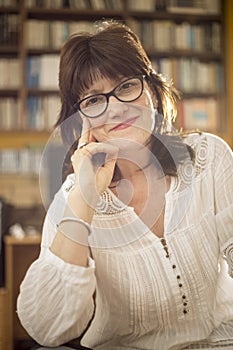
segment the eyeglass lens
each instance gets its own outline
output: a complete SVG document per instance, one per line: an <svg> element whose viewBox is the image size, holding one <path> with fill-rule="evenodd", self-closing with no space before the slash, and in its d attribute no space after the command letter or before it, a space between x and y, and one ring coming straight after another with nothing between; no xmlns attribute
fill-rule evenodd
<svg viewBox="0 0 233 350"><path fill-rule="evenodd" d="M115 96L119 101L124 102L131 102L135 100L141 96L143 88L143 84L142 79L135 77L136 78L131 78L124 81L116 87L110 92L106 94L99 94L93 95L82 100L79 106L80 111L86 116L91 118L100 116L102 114L106 111L108 105L108 101L110 96Z"/></svg>

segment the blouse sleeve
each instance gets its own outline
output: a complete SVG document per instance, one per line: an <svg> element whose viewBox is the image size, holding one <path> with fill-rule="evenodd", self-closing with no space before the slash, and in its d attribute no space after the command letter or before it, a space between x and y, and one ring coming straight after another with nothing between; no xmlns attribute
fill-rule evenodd
<svg viewBox="0 0 233 350"><path fill-rule="evenodd" d="M228 264L228 271L230 276L233 277L233 154L231 148L222 140L216 137L215 152L215 157L214 161L215 167L215 199L216 221L221 252L226 260Z"/></svg>
<svg viewBox="0 0 233 350"><path fill-rule="evenodd" d="M95 275L95 265L93 260L89 257L89 263L87 268L70 264L65 262L50 251L50 246L56 233L56 225L63 215L66 203L67 194L65 190L67 183L65 183L55 197L50 207L46 216L43 229L41 249L39 257L29 268L20 287L20 292L17 302L17 310L19 318L23 326L32 338L33 338L40 344L46 346L58 346L78 337L84 332L93 316L94 310L93 296L96 284Z"/></svg>

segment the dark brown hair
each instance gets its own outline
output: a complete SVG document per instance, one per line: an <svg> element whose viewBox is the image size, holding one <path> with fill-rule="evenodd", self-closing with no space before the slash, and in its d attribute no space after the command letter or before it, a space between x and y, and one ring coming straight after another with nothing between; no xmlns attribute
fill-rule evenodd
<svg viewBox="0 0 233 350"><path fill-rule="evenodd" d="M158 102L157 108L158 112L154 134L151 140L152 151L160 163L165 175L177 175L177 165L181 163L192 156L192 150L184 144L178 133L172 134L168 127L174 120L176 116L176 105L179 95L177 91L171 83L167 81L153 70L151 63L138 37L130 28L125 25L112 20L100 22L96 25L96 29L94 33L81 33L72 35L65 43L61 51L59 77L59 84L62 104L59 118L55 126L61 126L61 131L64 142L72 143L72 147L67 158L67 167L71 166L69 157L77 146L82 127L82 121L75 108L74 105L80 98L85 91L91 86L93 82L101 77L112 79L116 79L120 76L128 77L139 74L145 75L148 83ZM74 123L63 123L66 119L75 114ZM170 153L171 148L173 154Z"/></svg>

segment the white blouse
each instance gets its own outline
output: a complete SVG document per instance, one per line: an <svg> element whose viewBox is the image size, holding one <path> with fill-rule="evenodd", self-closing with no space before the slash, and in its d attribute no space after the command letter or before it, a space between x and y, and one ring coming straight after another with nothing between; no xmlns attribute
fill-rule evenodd
<svg viewBox="0 0 233 350"><path fill-rule="evenodd" d="M19 318L29 334L39 343L46 346L57 346L82 335L82 345L96 349L121 350L125 349L166 350L210 348L228 345L229 349L233 348L233 211L233 162L232 151L222 139L210 134L192 134L184 140L193 147L196 156L194 163L187 162L178 168L178 177L173 177L166 198L164 226L164 240L155 236L140 219L132 208L122 203L109 189L102 195L96 210L92 224L92 233L89 240L91 254L88 268L76 266L65 262L51 252L49 248L56 233L56 225L63 216L69 191L74 182L74 175L69 175L54 199L45 218L40 256L30 267L22 283L17 305ZM95 301L92 299L95 291Z"/></svg>

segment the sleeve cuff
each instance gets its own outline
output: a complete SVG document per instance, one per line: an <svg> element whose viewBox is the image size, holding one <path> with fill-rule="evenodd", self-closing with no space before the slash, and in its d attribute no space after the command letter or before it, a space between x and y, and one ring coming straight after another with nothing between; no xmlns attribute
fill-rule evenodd
<svg viewBox="0 0 233 350"><path fill-rule="evenodd" d="M50 249L46 248L44 253L43 256L45 263L46 264L55 267L57 270L61 275L64 280L76 282L80 283L80 279L85 278L89 278L94 274L95 270L95 261L90 257L88 257L88 266L86 267L76 265L66 262L59 257L52 253Z"/></svg>

